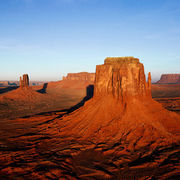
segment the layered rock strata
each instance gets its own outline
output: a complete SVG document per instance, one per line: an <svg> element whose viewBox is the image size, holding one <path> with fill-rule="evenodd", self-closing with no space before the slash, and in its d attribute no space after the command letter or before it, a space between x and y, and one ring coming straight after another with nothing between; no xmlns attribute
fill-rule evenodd
<svg viewBox="0 0 180 180"><path fill-rule="evenodd" d="M161 75L161 77L159 81L156 82L159 84L180 84L180 74L165 74Z"/></svg>
<svg viewBox="0 0 180 180"><path fill-rule="evenodd" d="M148 75L148 82L145 81L144 68L138 59L132 57L124 58L108 58L103 65L97 66L96 72L95 93L93 98L85 103L85 105L70 114L63 112L56 112L48 113L27 118L24 117L16 120L6 120L6 124L2 120L0 126L2 131L0 159L2 166L0 170L0 179L22 179L23 176L27 179L129 179L148 180L157 179L179 179L179 164L180 144L179 140L180 124L180 116L166 110L158 103L152 100L150 93L151 85L151 74ZM29 91L30 88L24 89L17 89L23 92L23 98L26 94L25 91ZM63 81L58 84L71 82L72 81ZM34 98L34 93L29 95ZM77 85L77 81L73 81L73 83ZM11 128L16 126L16 130Z"/></svg>
<svg viewBox="0 0 180 180"><path fill-rule="evenodd" d="M95 77L95 73L81 72L79 73L68 73L66 77L63 77L63 80L73 80L88 81L94 81Z"/></svg>
<svg viewBox="0 0 180 180"><path fill-rule="evenodd" d="M123 57L119 58L107 58L103 65L97 65L96 70L96 74L94 88L94 95L92 99L85 103L85 105L70 115L65 117L60 121L61 133L64 134L70 134L90 141L97 142L105 141L106 142L112 142L116 141L122 143L130 148L139 148L147 145L153 142L154 146L160 145L162 143L170 143L174 142L179 138L180 124L180 117L176 114L166 110L158 103L153 100L151 96L151 76L149 72L148 77L148 81L146 81L143 64L139 62L139 59L131 57Z"/></svg>
<svg viewBox="0 0 180 180"><path fill-rule="evenodd" d="M126 98L128 97L137 96L148 96L150 95L151 87L151 75L149 74L148 78L148 82L146 82L146 80L144 72L144 68L143 64L139 62L139 59L131 57L121 57L117 58L106 58L104 64L102 65L97 65L96 68L95 90L95 92L94 96L102 96L111 94L112 96L121 100Z"/></svg>

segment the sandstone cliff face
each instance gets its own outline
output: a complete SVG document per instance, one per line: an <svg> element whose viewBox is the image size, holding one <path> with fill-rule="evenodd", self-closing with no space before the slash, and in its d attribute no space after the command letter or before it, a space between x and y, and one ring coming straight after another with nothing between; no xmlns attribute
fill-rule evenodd
<svg viewBox="0 0 180 180"><path fill-rule="evenodd" d="M146 82L146 80L144 72L144 68L143 64L139 62L139 59L131 57L125 58L121 57L123 58L106 58L104 64L102 65L97 65L96 68L95 90L95 92L94 97L99 96L111 95L114 97L122 100L128 97L137 96L146 96L150 95L151 87L151 75L149 74L148 78L148 82Z"/></svg>
<svg viewBox="0 0 180 180"><path fill-rule="evenodd" d="M63 80L73 80L88 81L94 81L95 77L95 73L81 72L79 73L68 73L66 77L63 77Z"/></svg>
<svg viewBox="0 0 180 180"><path fill-rule="evenodd" d="M19 82L20 86L21 87L29 87L29 78L28 74L24 74L23 77L20 77L20 84Z"/></svg>
<svg viewBox="0 0 180 180"><path fill-rule="evenodd" d="M180 84L180 74L164 74L160 77L162 78L158 81L156 82L159 84Z"/></svg>
<svg viewBox="0 0 180 180"><path fill-rule="evenodd" d="M88 138L90 140L98 142L103 141L121 141L124 139L122 143L126 144L127 143L130 148L139 148L152 142L156 142L156 146L164 141L167 143L176 141L175 137L180 129L180 117L177 115L164 109L160 104L152 100L151 93L151 75L149 72L147 83L145 77L143 64L139 62L139 59L131 57L126 58L122 57L123 58L109 58L105 59L104 64L96 66L96 74L94 88L94 97L76 112L72 113L70 116L64 117L61 122L62 132L66 134L68 132L76 136L79 136L84 139Z"/></svg>

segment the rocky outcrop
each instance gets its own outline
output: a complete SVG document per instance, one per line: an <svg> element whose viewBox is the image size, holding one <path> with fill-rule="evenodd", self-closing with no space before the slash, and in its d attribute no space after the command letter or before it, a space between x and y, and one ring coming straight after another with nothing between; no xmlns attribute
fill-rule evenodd
<svg viewBox="0 0 180 180"><path fill-rule="evenodd" d="M180 74L165 74L161 75L161 77L159 81L156 82L159 84L180 84Z"/></svg>
<svg viewBox="0 0 180 180"><path fill-rule="evenodd" d="M20 87L29 87L29 78L28 74L24 74L23 77L20 77Z"/></svg>
<svg viewBox="0 0 180 180"><path fill-rule="evenodd" d="M151 87L152 89L151 85L152 87L151 83L152 79L151 77L151 73L149 71L148 75L147 88L148 89L147 92L151 97Z"/></svg>
<svg viewBox="0 0 180 180"><path fill-rule="evenodd" d="M63 80L73 80L88 81L92 81L93 82L95 78L95 73L81 72L77 73L68 73L66 77L63 77Z"/></svg>
<svg viewBox="0 0 180 180"><path fill-rule="evenodd" d="M71 110L64 114L60 111L56 111L42 115L40 114L28 118L24 117L14 121L1 122L3 140L1 143L0 159L2 166L0 170L0 179L4 179L4 177L20 179L25 176L28 179L130 179L150 179L178 179L179 175L180 116L166 110L158 103L152 100L150 93L151 85L151 74L148 75L148 81L146 83L143 66L137 58L130 57L126 58L110 58L106 59L104 65L97 66L96 70L95 93L93 98L85 103L82 107L72 112ZM23 89L17 89L23 92L24 97L29 88ZM72 82L77 84L77 81L62 81L58 84ZM17 130L11 129L15 125Z"/></svg>
<svg viewBox="0 0 180 180"><path fill-rule="evenodd" d="M180 129L180 117L177 115L164 109L160 104L154 101L151 96L151 73L148 74L148 80L146 83L146 78L144 72L144 68L143 64L139 62L139 59L131 57L122 57L120 58L106 58L103 65L97 65L96 70L96 74L94 86L94 95L92 99L88 101L85 105L69 116L65 117L60 121L62 129L60 130L65 134L73 134L73 136L77 136L77 135L83 139L87 139L95 142L99 142L103 141L108 142L117 141L117 143L128 144L129 148L137 149L153 142L157 145L163 142L169 143L177 140L175 137Z"/></svg>
<svg viewBox="0 0 180 180"><path fill-rule="evenodd" d="M116 98L122 100L128 97L137 96L147 96L150 94L151 90L151 76L149 73L148 78L148 82L146 82L146 80L144 72L144 68L143 64L139 62L139 59L132 57L119 57L115 58L106 58L103 65L97 65L96 68L95 90L95 92L94 96L100 96L111 95Z"/></svg>

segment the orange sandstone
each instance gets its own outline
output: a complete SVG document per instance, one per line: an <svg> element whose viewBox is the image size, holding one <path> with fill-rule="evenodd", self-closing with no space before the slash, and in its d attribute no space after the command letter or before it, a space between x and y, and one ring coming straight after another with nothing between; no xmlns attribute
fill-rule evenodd
<svg viewBox="0 0 180 180"><path fill-rule="evenodd" d="M85 139L90 141L99 142L103 141L107 143L110 142L120 142L125 146L127 146L132 149L138 148L152 143L155 146L159 145L163 143L167 144L179 141L180 123L180 116L166 110L158 103L153 100L151 96L151 76L149 72L147 83L145 77L143 64L139 62L139 59L131 57L126 58L107 58L103 65L97 65L94 89L94 97L90 100L82 107L68 116L64 117L59 123L59 127L62 134L67 134L80 137L81 139Z"/></svg>

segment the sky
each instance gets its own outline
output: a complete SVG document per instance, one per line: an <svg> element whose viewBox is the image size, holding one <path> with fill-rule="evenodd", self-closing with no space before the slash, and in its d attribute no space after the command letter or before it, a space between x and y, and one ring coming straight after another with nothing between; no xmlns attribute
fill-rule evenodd
<svg viewBox="0 0 180 180"><path fill-rule="evenodd" d="M153 81L157 81L162 73L180 73L180 0L0 0L0 80L18 80L21 74L28 73L31 80L36 80L55 81L60 79L69 72L80 72L84 71L91 72L95 72L96 65L103 64L105 57L135 56L144 64L146 73L151 72Z"/></svg>

